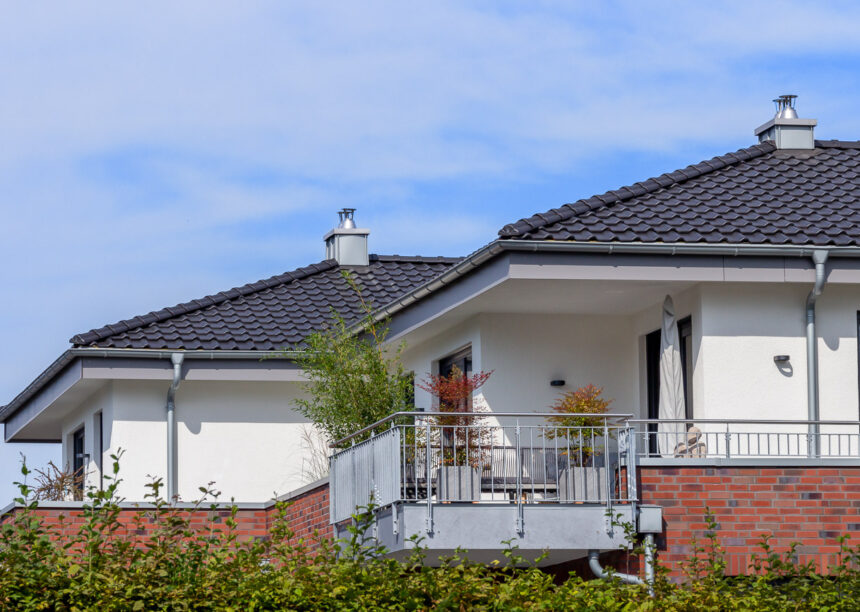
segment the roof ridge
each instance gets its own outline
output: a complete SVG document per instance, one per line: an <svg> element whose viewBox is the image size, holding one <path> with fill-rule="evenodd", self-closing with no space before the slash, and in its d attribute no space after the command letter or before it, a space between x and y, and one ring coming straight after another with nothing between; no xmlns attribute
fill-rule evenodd
<svg viewBox="0 0 860 612"><path fill-rule="evenodd" d="M410 262L433 263L456 263L462 260L464 257L434 256L429 256L411 255L407 256L396 254L387 255L371 254L369 257L371 261L390 262Z"/></svg>
<svg viewBox="0 0 860 612"><path fill-rule="evenodd" d="M560 207L505 225L497 234L502 238L514 238L532 231L540 227L568 219L603 206L609 206L696 178L717 170L759 157L776 150L775 146L770 140L686 166L686 167L638 182L570 203L565 204Z"/></svg>
<svg viewBox="0 0 860 612"><path fill-rule="evenodd" d="M328 259L323 261L227 290L147 313L75 335L68 341L74 345L86 345L108 337L195 311L239 297L245 296L282 284L302 279L312 275L339 267L335 259Z"/></svg>
<svg viewBox="0 0 860 612"><path fill-rule="evenodd" d="M832 148L855 149L860 149L860 141L849 141L832 139L830 140L815 140L814 143L816 148Z"/></svg>

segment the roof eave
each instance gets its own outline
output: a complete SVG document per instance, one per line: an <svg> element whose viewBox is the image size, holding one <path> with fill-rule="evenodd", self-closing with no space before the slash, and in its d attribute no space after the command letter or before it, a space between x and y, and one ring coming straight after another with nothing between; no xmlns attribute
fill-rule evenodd
<svg viewBox="0 0 860 612"><path fill-rule="evenodd" d="M259 351L237 350L194 350L172 349L137 349L82 347L68 349L41 373L20 393L5 406L0 407L0 422L4 423L23 407L73 361L81 357L142 359L140 358L163 359L170 359L174 353L183 353L188 360L215 360L222 359L245 360L258 360L267 359L294 360L302 351Z"/></svg>

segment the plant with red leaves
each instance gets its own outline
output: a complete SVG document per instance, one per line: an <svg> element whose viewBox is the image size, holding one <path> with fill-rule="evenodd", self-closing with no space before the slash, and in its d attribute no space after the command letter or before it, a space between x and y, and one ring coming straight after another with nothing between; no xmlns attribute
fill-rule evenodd
<svg viewBox="0 0 860 612"><path fill-rule="evenodd" d="M438 411L452 415L436 416L431 418L438 436L437 441L442 449L442 464L447 465L467 465L473 467L481 467L486 464L489 458L489 448L491 444L491 433L484 424L484 417L472 414L457 414L471 412L473 408L472 396L475 391L486 383L492 372L479 372L468 376L455 366L447 376L428 374L427 378L417 383L418 387L426 391L438 400Z"/></svg>

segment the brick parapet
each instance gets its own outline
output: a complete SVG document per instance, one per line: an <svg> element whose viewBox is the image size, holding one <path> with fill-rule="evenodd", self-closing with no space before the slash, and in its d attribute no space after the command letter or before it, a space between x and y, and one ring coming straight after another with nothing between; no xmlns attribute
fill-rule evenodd
<svg viewBox="0 0 860 612"><path fill-rule="evenodd" d="M329 539L331 535L328 507L329 493L328 481L324 481L278 499L286 503L284 515L293 533L290 544L297 544L302 541L312 549L318 547L322 539ZM278 515L278 505L274 502L267 503L236 504L235 529L239 540L268 538ZM54 535L62 538L76 534L85 521L83 503L47 502L36 507L33 512L45 526L51 527ZM154 525L151 515L154 505L125 503L120 506L118 521L122 526L116 534L121 537L135 538L143 537L153 529ZM174 511L189 519L192 526L199 529L222 529L226 519L232 515L231 504L217 504L214 508L207 505L196 507L191 504L179 504ZM0 517L0 523L10 520L24 508L11 505Z"/></svg>
<svg viewBox="0 0 860 612"><path fill-rule="evenodd" d="M763 537L768 536L772 551L787 552L793 543L797 543L795 560L801 563L813 562L821 573L837 561L840 548L838 537L845 535L857 540L860 533L860 466L759 467L753 466L724 467L694 466L640 466L639 471L639 496L643 503L659 505L663 508L664 532L657 538L659 559L676 579L681 577L681 563L693 553L692 538L704 543L708 532L706 513L708 509L717 523L717 536L725 553L728 574L746 574L753 555L764 556L760 546Z"/></svg>

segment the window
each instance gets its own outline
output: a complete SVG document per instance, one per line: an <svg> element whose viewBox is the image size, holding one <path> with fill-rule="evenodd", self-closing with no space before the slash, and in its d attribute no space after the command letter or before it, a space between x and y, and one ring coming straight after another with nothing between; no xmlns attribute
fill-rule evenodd
<svg viewBox="0 0 860 612"><path fill-rule="evenodd" d="M73 496L76 501L83 500L83 492L85 461L87 457L84 451L84 429L82 426L72 434L72 467L74 476L73 491Z"/></svg>
<svg viewBox="0 0 860 612"><path fill-rule="evenodd" d="M440 359L439 364L439 376L450 376L455 367L461 372L464 377L472 376L472 360L471 347L469 346L447 357ZM467 412L471 409L471 397L464 405L459 406L457 410Z"/></svg>
<svg viewBox="0 0 860 612"><path fill-rule="evenodd" d="M857 328L858 350L858 385L860 385L860 310L857 313ZM860 407L857 408L860 410ZM857 413L860 414L860 412Z"/></svg>
<svg viewBox="0 0 860 612"><path fill-rule="evenodd" d="M680 354L682 369L684 396L685 394L685 417L689 419L693 419L693 403L692 382L693 360L692 337L692 325L691 318L688 317L678 322L678 330Z"/></svg>
<svg viewBox="0 0 860 612"><path fill-rule="evenodd" d="M472 361L471 346L449 356L439 360L439 375L448 377L455 366L466 376L472 375Z"/></svg>
<svg viewBox="0 0 860 612"><path fill-rule="evenodd" d="M659 394L660 372L660 349L661 331L657 330L646 335L646 383L648 419L659 419ZM649 437L649 454L657 454L657 424L651 421L648 425Z"/></svg>
<svg viewBox="0 0 860 612"><path fill-rule="evenodd" d="M96 429L95 434L96 445L95 454L96 466L99 471L99 487L102 491L104 488L104 443L103 420L103 414L100 410L95 416L95 425Z"/></svg>

